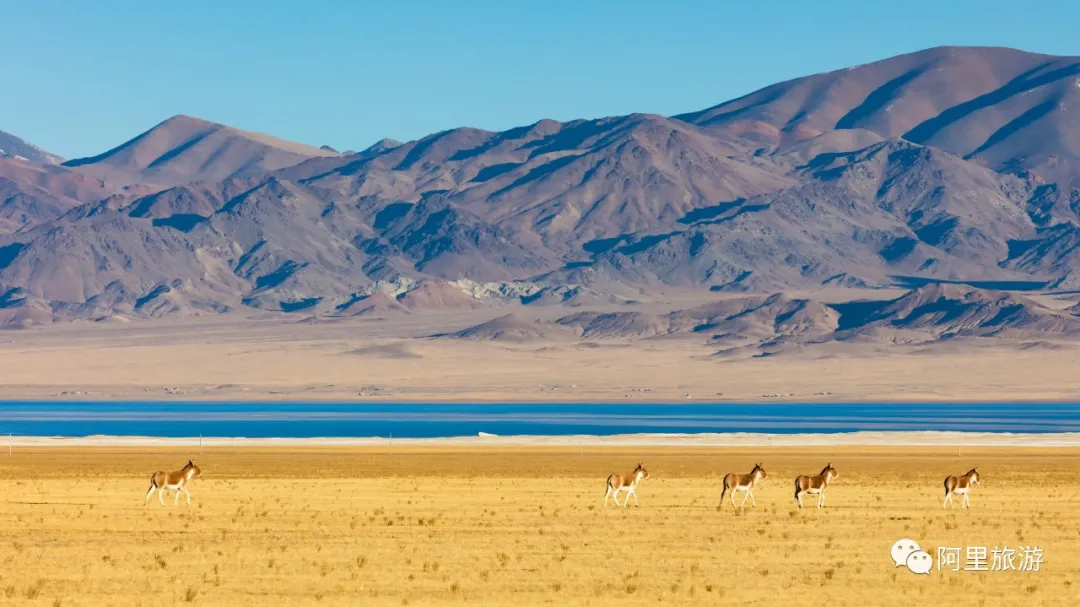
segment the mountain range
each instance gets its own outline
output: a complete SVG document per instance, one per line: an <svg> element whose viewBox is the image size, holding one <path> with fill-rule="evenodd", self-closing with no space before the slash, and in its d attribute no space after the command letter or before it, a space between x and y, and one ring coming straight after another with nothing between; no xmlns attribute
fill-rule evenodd
<svg viewBox="0 0 1080 607"><path fill-rule="evenodd" d="M1080 288L1080 58L1041 55L1003 48L939 47L851 68L783 82L704 110L669 117L643 114L564 122L548 120L500 132L460 127L401 144L387 139L356 153L300 144L179 115L98 156L65 161L0 132L0 323L17 326L63 320L215 313L252 308L330 317L409 309L409 300L431 306L460 306L500 298L523 302L625 301L658 286L757 294L830 286L875 287L957 283L1004 288L1059 290ZM559 329L589 331L583 317Z"/></svg>
<svg viewBox="0 0 1080 607"><path fill-rule="evenodd" d="M724 356L746 350L757 356L764 356L826 342L870 340L875 342L916 344L960 337L1004 337L1054 339L1080 337L1080 317L1067 310L1055 310L1020 295L959 285L927 285L891 299L827 304L781 293L728 298L663 314L640 311L578 312L551 320L523 318L512 313L454 332L434 336L441 338L490 341L515 341L573 339L598 340L611 339L704 338Z"/></svg>

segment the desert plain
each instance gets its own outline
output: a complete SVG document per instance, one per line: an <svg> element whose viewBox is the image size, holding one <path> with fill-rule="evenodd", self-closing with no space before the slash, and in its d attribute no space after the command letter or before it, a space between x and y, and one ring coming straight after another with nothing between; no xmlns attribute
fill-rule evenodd
<svg viewBox="0 0 1080 607"><path fill-rule="evenodd" d="M174 447L21 447L0 458L0 603L52 605L270 605L274 604L377 605L503 605L770 604L806 600L833 605L908 604L1074 604L1080 590L1080 449L966 447L961 458L955 449L925 447L699 448L417 446L395 448L309 446L213 447L198 460L204 475L192 484L192 505L143 501L153 470L179 468L194 452ZM889 549L900 538L911 538L936 557L936 547L1039 547L1043 558L1038 571L934 571L922 576L894 566ZM756 507L719 506L720 478L728 471L748 471L755 461L763 464L769 477L755 490ZM818 472L829 461L841 475L828 488L825 508L797 510L791 493L795 475ZM602 506L605 477L612 472L628 472L640 461L651 473L639 488L640 507ZM942 479L977 465L984 476L967 509L941 509Z"/></svg>
<svg viewBox="0 0 1080 607"><path fill-rule="evenodd" d="M775 340L771 315L758 325L738 325L738 334L718 341L707 332L642 335L636 324L686 306L722 304L725 295L695 293L687 298L670 297L656 304L599 308L621 324L598 336L573 334L555 321L573 312L564 307L491 307L338 319L276 314L228 314L172 319L75 322L0 332L0 399L244 400L450 402L587 402L760 401L776 399L800 401L1001 401L1074 400L1080 396L1080 339L1072 335L1019 331L1012 335L942 337L938 332L899 330L806 342ZM905 291L857 291L813 294L820 301L894 297ZM993 316L998 312L970 304L974 314ZM1067 305L1046 297L1046 305Z"/></svg>

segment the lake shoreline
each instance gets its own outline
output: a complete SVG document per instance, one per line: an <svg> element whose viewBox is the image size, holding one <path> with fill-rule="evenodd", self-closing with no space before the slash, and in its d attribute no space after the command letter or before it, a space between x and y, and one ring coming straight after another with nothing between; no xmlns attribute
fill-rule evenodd
<svg viewBox="0 0 1080 607"><path fill-rule="evenodd" d="M378 444L386 440L453 443L481 441L486 444L702 445L909 444L934 444L943 440L986 443L1071 444L1080 433L1080 406L1072 403L947 404L815 403L724 404L690 403L665 404L643 403L463 403L459 405L390 403L158 403L148 402L44 403L0 401L0 439L6 434L37 440L118 442L184 440L202 436L205 440L235 442L270 441L274 444L333 442L353 445Z"/></svg>
<svg viewBox="0 0 1080 607"><path fill-rule="evenodd" d="M940 447L944 446L999 447L1080 447L1080 432L1064 433L1012 433L935 431L856 431L858 432L778 434L756 433L707 433L685 434L649 433L608 435L522 435L508 436L486 435L431 438L388 438L384 437L324 438L169 437L100 435L77 437L13 436L0 442L16 447L139 447L172 448L200 446L204 448L227 447L302 447L323 448L346 447L566 447L733 447L774 448L829 446L851 446Z"/></svg>
<svg viewBox="0 0 1080 607"><path fill-rule="evenodd" d="M651 391L634 391L621 397L614 394L548 390L537 394L501 393L490 395L479 392L452 394L418 393L369 393L321 392L300 390L289 392L269 390L260 392L241 392L189 391L163 392L128 390L76 390L42 395L32 391L10 390L0 385L0 402L19 402L41 404L92 404L108 403L131 404L247 404L392 405L502 405L510 404L532 405L573 403L587 405L716 405L822 404L826 403L884 405L935 404L1080 404L1080 396L1042 395L1028 395L1022 400L1006 395L979 394L968 396L931 393L911 393L884 400L871 399L864 395L826 392L819 394L787 393L724 397L691 395L666 396L643 396Z"/></svg>

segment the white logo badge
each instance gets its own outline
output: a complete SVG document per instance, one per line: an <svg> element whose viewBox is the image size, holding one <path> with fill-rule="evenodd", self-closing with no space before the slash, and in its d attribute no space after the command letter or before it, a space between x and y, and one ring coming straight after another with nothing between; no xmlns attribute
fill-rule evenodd
<svg viewBox="0 0 1080 607"><path fill-rule="evenodd" d="M891 555L894 561L896 567L906 566L908 557L913 553L922 550L918 543L910 539L902 539L893 544L891 551Z"/></svg>
<svg viewBox="0 0 1080 607"><path fill-rule="evenodd" d="M906 566L912 573L919 574L929 574L933 566L933 561L931 556L926 552L921 550L912 553L907 557Z"/></svg>

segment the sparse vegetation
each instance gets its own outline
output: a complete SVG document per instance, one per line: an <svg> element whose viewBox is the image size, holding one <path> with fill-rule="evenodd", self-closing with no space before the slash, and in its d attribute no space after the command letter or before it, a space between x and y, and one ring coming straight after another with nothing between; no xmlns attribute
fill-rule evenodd
<svg viewBox="0 0 1080 607"><path fill-rule="evenodd" d="M599 507L605 474L625 467L626 449L598 450L510 449L494 458L490 450L396 448L393 458L373 450L298 449L284 455L256 448L209 452L204 458L213 475L197 482L191 491L203 510L143 505L131 481L177 452L62 450L49 448L0 459L0 518L5 524L1 602L80 605L182 602L221 605L250 601L250 582L257 579L268 603L294 604L299 596L328 605L479 604L720 604L732 601L770 604L804 586L829 605L875 605L883 587L896 602L927 603L935 587L956 589L949 603L1061 602L1073 593L1080 575L1080 512L1074 507L1080 478L1080 451L1067 449L973 450L988 479L972 496L972 511L940 510L939 479L959 468L954 450L838 449L829 452L843 476L830 487L826 508L795 512L786 478L820 468L822 450L642 450L632 457L648 462L652 478L640 488L641 508ZM1046 563L1040 574L937 572L922 580L891 567L887 548L900 537L913 537L933 554L934 547L1026 542L1044 548ZM738 518L714 509L717 472L764 459L773 480L754 491L759 505ZM86 472L93 475L91 493L70 479ZM631 544L613 541L613 531L634 538ZM1014 481L1032 482L1034 492Z"/></svg>
<svg viewBox="0 0 1080 607"><path fill-rule="evenodd" d="M24 594L27 599L35 599L40 595L46 581L39 579L28 586Z"/></svg>

